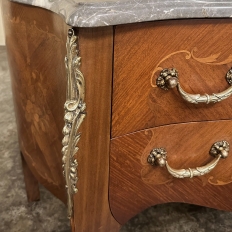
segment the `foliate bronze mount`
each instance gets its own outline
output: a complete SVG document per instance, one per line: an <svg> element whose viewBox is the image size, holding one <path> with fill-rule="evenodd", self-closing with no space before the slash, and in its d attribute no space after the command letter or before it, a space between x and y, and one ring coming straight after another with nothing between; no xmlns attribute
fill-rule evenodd
<svg viewBox="0 0 232 232"><path fill-rule="evenodd" d="M225 91L218 93L213 93L212 95L206 94L202 95L198 94L190 94L184 91L180 85L179 79L178 76L178 71L174 68L166 68L161 71L159 76L156 80L156 85L162 89L166 90L177 87L179 93L184 100L190 103L196 104L201 103L207 103L205 104L219 102L227 98L232 95L232 68L228 71L226 75L226 79L230 86L230 87L225 90Z"/></svg>
<svg viewBox="0 0 232 232"><path fill-rule="evenodd" d="M206 165L201 167L182 169L175 169L170 167L167 160L167 151L163 148L156 148L151 151L147 159L147 161L149 164L158 166L163 167L167 166L166 167L168 171L173 177L180 178L191 178L195 176L201 176L206 174L210 172L218 163L221 158L227 158L227 157L229 153L229 143L226 141L220 141L213 144L209 152L209 154L212 156L216 158Z"/></svg>
<svg viewBox="0 0 232 232"><path fill-rule="evenodd" d="M78 150L77 144L80 138L80 134L78 130L83 121L85 117L85 110L86 106L84 101L85 93L85 80L83 75L80 70L81 58L79 57L79 53L77 45L77 37L75 34L73 29L69 29L68 33L66 46L67 50L67 55L65 58L65 63L67 75L67 84L66 101L64 105L65 114L64 118L65 124L63 130L64 137L62 141L63 148L62 149L63 159L62 157L63 167L63 172L65 179L66 183L67 195L68 217L72 217L73 211L73 195L79 190L75 187L78 179L77 175L77 171L78 163L75 156Z"/></svg>

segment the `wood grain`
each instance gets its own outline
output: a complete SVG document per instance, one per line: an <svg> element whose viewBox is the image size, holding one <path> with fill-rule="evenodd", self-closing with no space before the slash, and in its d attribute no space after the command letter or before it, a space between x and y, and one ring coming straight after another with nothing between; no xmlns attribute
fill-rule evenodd
<svg viewBox="0 0 232 232"><path fill-rule="evenodd" d="M4 0L3 5L4 10L3 14L6 36L6 42L10 69L15 110L19 140L19 144L25 160L29 168L36 179L57 197L66 203L66 196L64 179L62 173L62 156L61 152L62 130L64 124L63 117L63 106L65 101L66 83L66 75L64 63L64 57L66 53L65 43L66 43L67 26L59 16L43 9L10 2Z"/></svg>
<svg viewBox="0 0 232 232"><path fill-rule="evenodd" d="M29 168L29 167L26 162L23 156L23 154L21 154L22 165L23 169L24 178L26 191L28 202L31 202L40 200L40 196L39 185L38 181L34 176Z"/></svg>
<svg viewBox="0 0 232 232"><path fill-rule="evenodd" d="M25 160L36 179L61 200L66 201L65 183L62 173L61 153L62 129L64 124L63 117L64 112L63 105L65 101L66 84L64 59L66 52L65 48L67 28L61 18L46 10L8 2L4 2L4 17L6 32L6 40L11 70L12 84L17 122L20 147L24 155ZM119 225L112 216L109 206L108 191L110 130L111 108L112 69L113 39L113 27L94 29L79 29L80 47L80 54L82 58L82 64L81 69L86 79L86 93L87 115L80 129L82 136L79 143L78 162L78 176L79 180L77 186L79 191L74 198L74 216L71 220L72 231L100 232L111 231L119 231Z"/></svg>
<svg viewBox="0 0 232 232"><path fill-rule="evenodd" d="M216 142L222 140L226 140L232 145L232 138L231 134L232 122L228 120L222 121L187 123L157 127L136 132L113 139L111 143L110 174L110 202L112 213L119 222L123 224L138 213L153 205L170 202L179 202L195 204L225 210L232 210L232 201L230 196L232 189L232 150L227 159L220 160L218 165L208 174L204 176L184 179L177 179L171 176L165 168L152 166L147 163L147 158L153 148L164 147L167 151L167 159L170 166L175 169L188 168L193 168L205 165L214 159L209 154L210 147Z"/></svg>
<svg viewBox="0 0 232 232"><path fill-rule="evenodd" d="M79 143L79 151L77 155L78 164L78 175L79 179L77 185L79 191L74 197L74 220L76 231L87 232L94 232L119 231L119 225L112 216L109 206L108 192L109 170L109 154L110 136L111 102L113 44L113 27L102 27L104 28L86 29L79 29L79 41L80 55L82 59L81 71L82 71L86 81L86 109L87 115L79 130L82 134Z"/></svg>
<svg viewBox="0 0 232 232"><path fill-rule="evenodd" d="M196 105L185 102L180 96L176 89L165 91L156 87L152 87L151 80L152 73L161 60L166 59L158 65L163 68L170 68L175 67L179 72L179 78L182 88L189 93L211 94L220 92L228 88L229 86L225 79L225 75L232 65L232 45L229 39L232 35L232 19L196 19L192 20L176 20L116 26L115 33L114 68L113 98L112 121L112 136L113 138L124 134L147 128L174 123L227 119L232 119L232 107L231 98L223 101L217 104L200 104ZM154 83L160 72L156 72L152 81ZM194 56L188 57L191 50Z"/></svg>
<svg viewBox="0 0 232 232"><path fill-rule="evenodd" d="M86 79L86 95L87 115L79 130L82 134L79 144L79 150L77 156L78 164L78 192L74 197L74 216L71 220L72 231L95 232L118 231L120 227L118 221L122 224L139 212L152 205L173 201L191 203L228 210L232 209L230 194L232 190L231 168L232 156L220 162L216 169L206 176L187 180L174 180L164 169L151 167L146 163L146 159L153 146L166 147L170 165L175 168L200 166L212 160L207 154L211 145L218 140L225 139L232 143L230 132L232 124L229 120L232 114L232 106L229 99L218 104L205 106L190 105L181 99L175 90L166 92L152 87L150 81L152 72L159 61L177 51L197 49L194 53L196 57L205 58L203 63L193 59L187 59L183 52L167 59L162 63L162 67L174 67L178 68L183 88L189 92L206 93L219 92L229 87L223 78L232 63L227 59L232 53L231 44L228 38L232 35L231 20L182 20L178 21L158 22L120 26L115 29L115 50L112 27L78 29L80 54L82 61L81 69ZM12 84L19 137L20 148L24 154L25 164L24 169L27 178L29 169L35 178L57 197L66 203L65 183L62 175L61 148L63 121L63 105L65 101L66 81L63 60L66 53L65 47L67 27L60 17L46 10L4 1L4 19L9 62L11 68ZM27 184L36 190L36 180L26 178ZM113 92L112 96L113 52L115 54ZM112 123L111 125L111 101L113 95ZM171 123L183 123L174 125L162 126ZM30 195L35 200L36 191ZM225 64L211 65L218 62L224 62ZM191 121L200 121L195 123L183 124ZM147 130L137 131L145 128L152 128ZM113 138L110 143L110 132ZM210 121L220 119L225 121ZM111 154L109 150L111 142Z"/></svg>

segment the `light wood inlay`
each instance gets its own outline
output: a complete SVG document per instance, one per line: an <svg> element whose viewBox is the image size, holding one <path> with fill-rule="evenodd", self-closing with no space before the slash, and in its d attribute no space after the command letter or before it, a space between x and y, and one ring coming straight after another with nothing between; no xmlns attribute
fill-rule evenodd
<svg viewBox="0 0 232 232"><path fill-rule="evenodd" d="M64 179L62 172L62 156L61 152L62 146L61 142L63 137L62 133L66 90L66 74L64 60L66 49L67 26L58 15L42 9L4 1L5 10L4 14L9 62L11 69L11 73L20 147L27 165L35 178L57 197L66 203L66 195ZM79 29L79 48L82 61L81 69L86 79L86 98L87 112L86 119L80 129L82 133L79 145L79 151L77 155L78 165L78 191L74 198L74 216L71 220L72 231L93 232L119 231L119 225L113 217L109 208L108 195L109 167L110 126L111 108L112 69L113 47L113 27L86 29ZM29 184L33 191L37 189L37 187L32 180Z"/></svg>
<svg viewBox="0 0 232 232"><path fill-rule="evenodd" d="M151 78L156 67L169 68L175 67L179 72L179 78L181 85L186 92L190 93L209 94L221 92L230 86L225 79L225 75L231 67L232 45L229 38L232 36L232 19L207 19L205 20L182 20L155 22L130 25L117 26L115 32L114 73L113 98L112 133L112 138L128 133L147 128L175 123L212 120L229 119L232 117L232 106L230 98L219 103L206 105L202 104L194 105L184 101L179 95L176 89L166 91L151 85ZM189 53L179 51L186 51L190 52L194 49L198 49L193 52L195 59L189 59ZM160 72L156 72L152 80L153 85Z"/></svg>
<svg viewBox="0 0 232 232"><path fill-rule="evenodd" d="M5 27L7 49L9 65L11 73L13 96L17 123L17 127L20 147L27 166L37 180L62 201L66 203L66 196L64 178L62 172L62 156L61 152L62 146L62 129L64 124L63 119L64 112L63 107L65 101L66 83L66 73L64 63L64 57L66 53L65 43L66 45L67 26L59 16L43 9L10 2L11 1L3 1L3 16Z"/></svg>
<svg viewBox="0 0 232 232"><path fill-rule="evenodd" d="M178 69L181 84L187 92L204 94L223 91L229 86L223 77L231 66L232 46L229 39L232 35L232 19L211 19L209 20L189 20L167 21L117 26L115 32L113 27L91 28L76 28L79 34L79 48L82 61L81 69L86 80L86 117L80 129L82 134L79 143L79 151L76 157L78 161L78 193L74 195L74 215L71 219L72 232L115 232L130 218L148 207L156 204L177 201L228 210L232 210L232 202L230 198L232 187L232 154L225 160L220 161L217 167L207 175L190 179L174 179L166 170L159 167L151 167L147 162L147 156L154 147L165 147L168 152L168 163L175 169L201 166L213 159L207 154L212 144L219 140L226 140L232 145L231 128L232 106L230 98L215 105L191 105L180 98L176 90L166 91L157 88L153 81L157 75L154 71L156 67L174 67ZM9 62L11 68L12 84L19 137L20 148L23 154L23 164L29 201L39 199L38 182L42 184L58 198L66 203L66 196L64 178L62 174L61 147L65 96L66 88L66 75L64 63L67 26L60 17L46 10L4 1L4 19ZM193 59L187 59L183 51L191 52L195 47Z"/></svg>
<svg viewBox="0 0 232 232"><path fill-rule="evenodd" d="M153 205L170 202L181 202L194 204L226 210L232 210L232 201L230 196L232 189L232 152L231 150L227 159L220 160L217 166L208 174L204 176L184 179L176 179L169 174L166 168L152 166L147 163L147 158L153 148L164 147L167 151L168 162L171 167L177 169L202 166L210 162L213 158L209 153L210 148L216 141L225 140L232 144L231 129L232 125L232 121L203 122L171 125L158 127L136 132L113 139L111 144L110 177L110 203L113 214L118 221L123 224L136 214Z"/></svg>

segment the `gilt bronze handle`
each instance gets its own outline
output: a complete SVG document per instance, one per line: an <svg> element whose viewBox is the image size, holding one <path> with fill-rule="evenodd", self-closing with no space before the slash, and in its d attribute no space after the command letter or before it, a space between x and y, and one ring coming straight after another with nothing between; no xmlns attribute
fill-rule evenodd
<svg viewBox="0 0 232 232"><path fill-rule="evenodd" d="M195 176L200 176L204 175L208 173L216 166L220 159L221 158L227 158L227 157L229 153L229 143L226 141L220 141L213 144L209 152L210 155L215 157L216 158L209 163L204 166L194 168L180 169L175 169L170 167L167 161L167 151L163 148L156 148L151 151L147 159L148 163L152 165L157 165L161 167L166 167L168 171L173 177L180 178L191 178Z"/></svg>
<svg viewBox="0 0 232 232"><path fill-rule="evenodd" d="M229 97L232 93L232 68L228 71L226 75L226 79L230 86L230 87L225 90L225 91L218 93L214 93L211 95L206 94L202 95L198 94L190 94L184 91L180 85L178 75L178 71L174 68L170 68L172 69L163 69L160 74L156 81L157 86L165 90L167 90L171 88L177 87L178 90L183 99L191 103L196 104L201 103L205 103L207 104L212 102L213 103L219 102Z"/></svg>

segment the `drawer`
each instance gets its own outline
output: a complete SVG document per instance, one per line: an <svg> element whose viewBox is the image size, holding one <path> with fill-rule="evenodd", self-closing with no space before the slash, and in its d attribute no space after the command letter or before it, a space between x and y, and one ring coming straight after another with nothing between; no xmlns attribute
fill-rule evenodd
<svg viewBox="0 0 232 232"><path fill-rule="evenodd" d="M191 104L182 99L176 88L166 91L161 89L156 86L156 79L159 75L161 70L165 68L177 68L179 75L179 80L183 89L190 94L209 94L222 92L230 86L224 77L232 65L232 45L230 41L232 34L232 19L207 19L205 20L195 19L193 20L176 20L116 26L115 32L114 51L114 73L113 92L112 115L112 138L125 134L148 128L176 123L204 121L219 120L223 120L232 118L232 102L230 98L214 104Z"/></svg>
<svg viewBox="0 0 232 232"><path fill-rule="evenodd" d="M185 123L158 127L140 131L112 139L111 143L110 166L110 181L109 185L111 210L117 221L123 224L138 213L153 205L170 202L181 202L195 204L225 210L232 210L231 198L232 184L232 152L230 151L228 157L220 160L216 167L207 174L191 178L176 179L167 171L166 167L152 166L148 164L147 159L152 149L159 147L164 147L167 152L167 159L170 166L176 169L185 169L203 166L216 159L209 155L209 150L214 143L221 140L225 140L232 144L232 138L231 134L232 126L232 121L224 120L225 121L207 122L199 122Z"/></svg>

